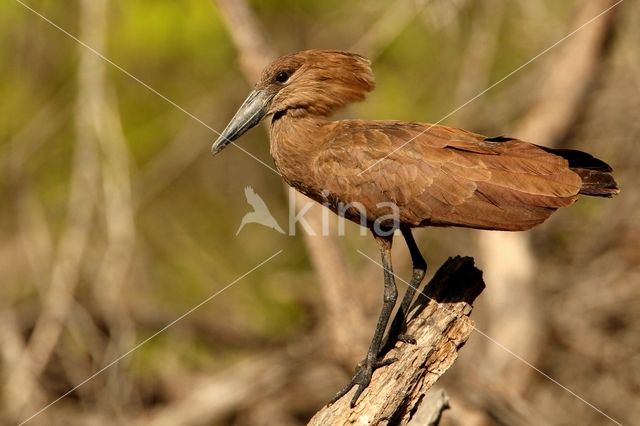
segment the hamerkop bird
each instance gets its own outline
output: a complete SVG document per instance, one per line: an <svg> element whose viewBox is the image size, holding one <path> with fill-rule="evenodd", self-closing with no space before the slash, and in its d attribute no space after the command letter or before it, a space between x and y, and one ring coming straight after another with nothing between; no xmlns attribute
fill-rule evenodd
<svg viewBox="0 0 640 426"><path fill-rule="evenodd" d="M333 50L308 50L280 57L266 67L254 88L211 149L214 154L270 115L270 151L278 171L290 186L341 215L370 228L381 252L384 269L384 294L382 310L366 357L359 365L351 382L336 395L336 400L358 385L351 402L353 406L362 392L369 384L374 370L393 361L383 359L385 349L397 339L411 341L410 336L404 335L406 316L415 291L424 277L427 266L412 235L411 228L430 226L456 226L489 230L518 231L527 230L545 221L556 209L573 204L580 194L609 198L619 192L607 163L581 151L548 148L508 137L488 137L451 127L414 122L349 120L330 121L328 117L336 110L350 103L363 100L366 93L374 89L374 79L369 60L357 54ZM410 252L413 264L413 278L385 339L384 334L397 298L390 253L393 233L397 228L401 231Z"/></svg>

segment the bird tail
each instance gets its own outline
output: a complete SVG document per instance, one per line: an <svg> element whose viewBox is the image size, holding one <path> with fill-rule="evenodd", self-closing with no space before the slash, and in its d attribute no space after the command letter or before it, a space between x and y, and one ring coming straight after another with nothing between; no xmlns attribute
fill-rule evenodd
<svg viewBox="0 0 640 426"><path fill-rule="evenodd" d="M569 168L574 172L579 175L582 180L582 186L579 193L590 196L607 197L612 197L619 193L619 189L612 175L613 170L608 164L601 160L596 158L589 154L578 150L543 148L549 152L562 157L569 162Z"/></svg>

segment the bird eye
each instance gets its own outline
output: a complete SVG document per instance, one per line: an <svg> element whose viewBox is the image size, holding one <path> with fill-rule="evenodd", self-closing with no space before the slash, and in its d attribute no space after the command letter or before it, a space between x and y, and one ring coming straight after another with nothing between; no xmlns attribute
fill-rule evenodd
<svg viewBox="0 0 640 426"><path fill-rule="evenodd" d="M280 83L284 83L288 80L290 76L289 72L286 71L282 71L278 73L275 78L276 82Z"/></svg>

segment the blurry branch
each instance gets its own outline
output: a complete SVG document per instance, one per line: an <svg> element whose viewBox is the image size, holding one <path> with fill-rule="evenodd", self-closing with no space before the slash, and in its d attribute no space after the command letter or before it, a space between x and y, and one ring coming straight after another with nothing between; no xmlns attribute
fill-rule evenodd
<svg viewBox="0 0 640 426"><path fill-rule="evenodd" d="M0 313L0 341L2 341L2 345L0 345L0 356L6 366L16 365L24 349L23 340L19 331L20 330L15 312L11 310L2 310ZM11 370L7 368L7 373Z"/></svg>
<svg viewBox="0 0 640 426"><path fill-rule="evenodd" d="M52 236L45 216L44 207L31 186L25 171L25 166L30 157L37 151L44 142L52 137L62 124L62 116L67 114L57 108L55 102L51 100L34 115L26 126L12 138L7 150L7 155L2 157L6 161L7 179L8 184L12 187L11 195L15 204L16 216L19 228L18 233L23 252L27 261L33 281L38 291L42 293L45 289L49 278L54 249Z"/></svg>
<svg viewBox="0 0 640 426"><path fill-rule="evenodd" d="M487 0L477 4L480 10L471 25L471 31L464 51L461 57L460 74L453 99L453 105L461 105L479 93L489 85L490 72L494 62L499 42L499 35L504 17L505 2L501 0ZM460 111L458 120L465 122L465 117L473 117L474 109L478 107L478 103L472 103Z"/></svg>
<svg viewBox="0 0 640 426"><path fill-rule="evenodd" d="M6 162L6 169L10 178L14 177L17 178L22 172L24 166L29 158L48 140L59 130L63 122L62 118L67 115L66 108L60 108L54 99L46 104L35 114L31 118L27 125L14 135L5 149L9 151L6 155L2 154L0 158Z"/></svg>
<svg viewBox="0 0 640 426"><path fill-rule="evenodd" d="M127 310L127 304L123 297L122 290L134 256L135 235L134 210L132 201L129 165L129 153L119 116L114 91L113 94L103 107L104 131L99 140L102 153L102 192L104 203L101 207L105 217L107 244L102 260L92 284L94 294L104 318L109 327L110 339L110 346L104 353L102 363L106 364L135 343L134 325ZM123 402L127 400L123 389L126 385L124 380L125 376L117 374L118 368L110 370L114 391L110 394L119 396Z"/></svg>
<svg viewBox="0 0 640 426"><path fill-rule="evenodd" d="M440 27L446 25L453 20L466 5L469 0L412 0L408 1L396 0L391 3L380 15L377 21L369 26L369 30L350 48L351 51L359 53L374 61L388 46L392 44L415 19L421 17L429 17L423 20L430 27ZM420 51L415 53L420 56Z"/></svg>
<svg viewBox="0 0 640 426"><path fill-rule="evenodd" d="M81 48L80 53L77 110L77 138L68 205L67 222L56 251L56 257L52 269L50 284L43 299L42 312L37 321L23 357L15 367L6 385L8 405L19 411L26 403L32 404L39 402L32 399L33 388L32 381L38 378L46 366L55 348L73 303L74 293L79 280L80 268L91 228L96 199L97 185L97 137L101 132L103 127L101 111L104 103L104 64L102 60L85 49ZM104 16L105 0L82 0L81 5L80 30L82 39L99 50L104 46Z"/></svg>
<svg viewBox="0 0 640 426"><path fill-rule="evenodd" d="M473 330L473 321L469 319L473 302L484 288L481 271L474 267L472 258L454 257L441 266L411 309L407 333L415 337L418 344L401 344L390 351L387 357L398 359L394 363L376 371L370 384L354 409L349 406L353 390L335 403L320 410L309 422L310 426L336 424L407 425L420 409L430 388L457 359L458 351L465 343ZM424 418L439 417L446 404L434 403L428 413L423 410L421 414Z"/></svg>
<svg viewBox="0 0 640 426"><path fill-rule="evenodd" d="M194 315L188 321L178 323L173 328L176 334L183 335L196 335L203 344L213 347L217 346L255 352L259 349L269 349L282 344L262 335L254 329L231 318L225 318L225 321L217 322L211 321L210 317ZM131 301L127 304L131 307L133 319L138 328L145 330L158 330L175 319L172 313L154 309L149 309L144 302Z"/></svg>
<svg viewBox="0 0 640 426"><path fill-rule="evenodd" d="M424 399L411 418L408 423L409 426L435 426L439 425L443 412L450 408L449 399L444 390L431 388L425 395Z"/></svg>
<svg viewBox="0 0 640 426"><path fill-rule="evenodd" d="M224 26L225 25L234 45L238 51L238 58L243 72L247 80L252 83L258 80L261 70L273 60L277 56L277 52L272 49L258 20L250 8L249 4L244 0L237 1L231 0L215 0L213 1L221 15Z"/></svg>
<svg viewBox="0 0 640 426"><path fill-rule="evenodd" d="M2 343L0 346L0 353L4 366L4 377L12 378L15 371L16 366L20 366L24 359L24 354L26 350L20 327L14 311L10 309L4 309L0 311L0 340ZM3 402L5 410L0 420L14 420L21 415L20 409L24 407L25 400L21 398L20 389L18 386L24 386L25 390L29 390L31 394L31 398L36 402L42 402L46 395L35 379L24 366L22 372L16 377L17 383L13 384L9 382L5 385Z"/></svg>
<svg viewBox="0 0 640 426"><path fill-rule="evenodd" d="M308 254L316 271L327 311L327 330L332 341L329 346L334 350L337 358L349 363L357 360L366 346L366 337L361 333L366 323L364 313L354 291L350 286L348 273L344 261L344 253L336 237L332 236L314 236L304 233L304 239ZM260 72L276 55L267 42L266 38L248 4L243 0L215 0L226 27L239 53L239 60L243 71L248 81L257 81ZM315 206L304 217L315 231L322 229L322 209ZM309 199L295 191L295 201L298 208L308 203ZM349 328L343 325L349 323Z"/></svg>
<svg viewBox="0 0 640 426"><path fill-rule="evenodd" d="M217 424L225 419L228 415L252 404L256 398L262 398L280 389L287 381L293 367L290 357L285 353L276 352L271 354L263 354L257 357L239 363L211 378L204 377L191 384L188 390L171 403L146 415L134 423L147 426L160 426L210 424Z"/></svg>
<svg viewBox="0 0 640 426"><path fill-rule="evenodd" d="M6 193L14 205L18 227L17 231L19 246L18 250L26 260L31 277L42 300L50 277L54 245L41 200L37 196L25 171L25 164L40 147L48 139L61 127L63 117L67 112L56 107L55 99L42 107L18 133L13 136L6 149L7 155L1 156L5 165L7 185L12 189ZM8 307L1 307L0 312L0 332L1 350L4 367L4 377L8 378L13 374L16 365L20 365L25 349L25 343L17 312ZM45 395L35 378L25 368L20 374L19 383L32 391L33 399L40 402ZM6 398L2 401L6 404L7 412L17 417L19 407L12 405L16 400L21 401L15 394L18 389L6 389Z"/></svg>
<svg viewBox="0 0 640 426"><path fill-rule="evenodd" d="M19 177L22 173L22 168L34 153L61 128L64 121L69 112L67 107L59 105L59 99L68 88L65 86L52 96L52 99L42 106L30 119L26 125L16 132L6 144L0 147L0 165L4 166L9 179L13 180Z"/></svg>
<svg viewBox="0 0 640 426"><path fill-rule="evenodd" d="M46 218L44 206L34 191L27 187L27 183L22 181L23 188L17 191L16 198L16 207L19 229L19 235L22 247L29 266L31 277L43 300L50 275L54 249L53 237Z"/></svg>
<svg viewBox="0 0 640 426"><path fill-rule="evenodd" d="M368 31L352 46L350 50L366 56L373 61L383 52L385 48L393 42L411 22L416 16L420 14L431 0L395 0L381 13L377 21L369 27Z"/></svg>
<svg viewBox="0 0 640 426"><path fill-rule="evenodd" d="M422 13L421 17L424 24L431 28L442 29L448 29L455 24L459 22L457 19L463 10L471 3L470 0L431 0L432 2L429 8Z"/></svg>
<svg viewBox="0 0 640 426"><path fill-rule="evenodd" d="M535 90L539 95L529 112L514 129L513 135L525 140L531 140L544 145L551 146L557 144L567 135L585 104L584 101L590 89L597 78L606 52L607 42L612 34L614 19L617 11L613 10L588 25L559 47L549 59L546 67L548 71ZM614 0L596 0L584 3L573 26L578 26L614 4Z"/></svg>
<svg viewBox="0 0 640 426"><path fill-rule="evenodd" d="M136 174L132 183L133 200L136 213L141 210L172 183L199 158L204 152L208 152L208 148L200 144L191 143L196 137L201 127L185 125L169 144ZM195 111L197 116L206 116L210 114L202 112L212 100L208 95L197 101Z"/></svg>
<svg viewBox="0 0 640 426"><path fill-rule="evenodd" d="M557 425L557 419L552 419L556 421L549 421L550 415L535 408L527 397L520 394L521 391L512 387L510 382L506 380L500 382L485 380L479 382L484 384L468 393L477 406L481 406L491 419L495 419L494 422L511 426L546 426ZM487 374L487 372L478 372L481 374Z"/></svg>
<svg viewBox="0 0 640 426"><path fill-rule="evenodd" d="M537 84L536 91L539 95L530 111L509 134L524 140L548 146L556 145L566 136L574 125L590 88L599 75L600 66L606 53L607 41L613 28L614 12L609 12L584 28L553 51L544 65L545 77ZM498 341L510 342L510 348L526 359L535 359L541 348L541 322L537 315L539 303L533 287L536 268L536 260L529 244L529 233L482 232L478 238L486 280L491 282L493 296L486 301L490 304L491 318L487 332ZM492 377L506 377L514 388L523 391L532 371L522 368L521 363L493 344L487 348L487 357L491 359ZM580 25L613 4L613 0L598 0L584 3L572 27ZM514 298L518 300L518 304L513 303Z"/></svg>
<svg viewBox="0 0 640 426"><path fill-rule="evenodd" d="M514 2L515 6L519 8L521 13L527 21L531 21L543 23L546 28L553 29L563 28L564 22L558 14L552 12L550 5L544 2L539 2L517 1L519 2Z"/></svg>

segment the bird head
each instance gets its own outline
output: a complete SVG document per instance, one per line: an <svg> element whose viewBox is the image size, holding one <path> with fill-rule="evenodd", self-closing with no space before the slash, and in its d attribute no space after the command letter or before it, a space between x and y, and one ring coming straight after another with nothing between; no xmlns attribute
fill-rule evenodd
<svg viewBox="0 0 640 426"><path fill-rule="evenodd" d="M363 100L366 94L375 87L374 79L369 60L362 56L348 52L333 50L308 50L283 56L275 60L263 70L259 80L211 149L213 154L217 153L267 116L287 114L328 116L334 111L350 103Z"/></svg>

